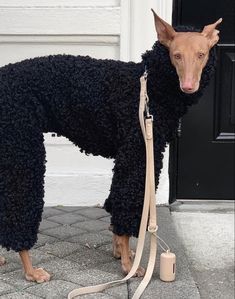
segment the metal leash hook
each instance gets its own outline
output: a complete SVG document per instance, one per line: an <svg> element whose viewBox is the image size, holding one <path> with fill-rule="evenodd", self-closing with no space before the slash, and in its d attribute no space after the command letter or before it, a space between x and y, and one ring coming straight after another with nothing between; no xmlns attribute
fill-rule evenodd
<svg viewBox="0 0 235 299"><path fill-rule="evenodd" d="M153 122L153 115L150 114L149 109L149 99L147 91L147 85L148 73L147 68L145 65L145 70L143 74L143 76L146 82L145 100L145 104L146 118L151 118Z"/></svg>
<svg viewBox="0 0 235 299"><path fill-rule="evenodd" d="M143 75L146 80L147 80L148 75L147 66L145 66L145 70Z"/></svg>

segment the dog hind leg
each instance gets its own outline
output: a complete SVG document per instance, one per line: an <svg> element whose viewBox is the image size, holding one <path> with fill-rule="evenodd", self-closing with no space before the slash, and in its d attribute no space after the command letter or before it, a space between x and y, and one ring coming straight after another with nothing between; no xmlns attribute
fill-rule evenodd
<svg viewBox="0 0 235 299"><path fill-rule="evenodd" d="M37 235L43 209L45 161L45 149L43 143L43 133L37 128L37 124L30 124L30 120L26 121L22 117L20 121L11 121L5 130L2 130L0 125L0 216L0 244L8 250L11 249L19 253L25 270L26 279L40 282L49 280L50 276L40 269L33 268L32 263L30 259L28 250L31 249L37 240Z"/></svg>

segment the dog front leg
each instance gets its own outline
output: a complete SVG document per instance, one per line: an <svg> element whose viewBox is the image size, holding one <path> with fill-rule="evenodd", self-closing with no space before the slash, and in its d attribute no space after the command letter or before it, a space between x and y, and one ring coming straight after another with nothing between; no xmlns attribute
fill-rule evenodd
<svg viewBox="0 0 235 299"><path fill-rule="evenodd" d="M132 265L132 259L130 256L130 251L129 242L130 236L138 237L139 229L143 206L145 179L145 147L139 126L135 126L130 132L122 146L118 150L115 161L115 165L113 170L114 174L112 180L109 197L106 200L104 206L105 210L111 214L111 228L114 234L113 238L114 256L121 258L121 264L124 273L128 273L131 269ZM144 270L140 266L136 273L136 276L143 276Z"/></svg>
<svg viewBox="0 0 235 299"><path fill-rule="evenodd" d="M29 252L28 250L24 250L19 252L20 257L24 268L25 274L25 278L29 281L34 281L38 283L40 283L45 282L50 280L50 274L41 268L34 268L32 264L32 262L30 258Z"/></svg>
<svg viewBox="0 0 235 299"><path fill-rule="evenodd" d="M121 258L121 264L124 274L128 274L130 271L132 267L132 261L134 256L134 252L130 249L129 243L130 237L126 235L121 236L114 234L113 235L113 251L114 257L119 258ZM134 275L140 277L144 275L145 271L144 268L140 267L139 267Z"/></svg>

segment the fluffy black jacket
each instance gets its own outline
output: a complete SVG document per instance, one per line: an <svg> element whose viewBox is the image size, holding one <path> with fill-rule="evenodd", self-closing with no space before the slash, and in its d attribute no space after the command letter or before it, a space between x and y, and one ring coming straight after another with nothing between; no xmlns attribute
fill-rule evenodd
<svg viewBox="0 0 235 299"><path fill-rule="evenodd" d="M214 51L211 51L209 60L203 72L199 91L192 95L183 94L179 87L179 81L175 70L170 61L167 49L156 41L152 50L145 53L141 63L125 62L109 60L99 60L86 57L67 55L59 55L30 59L0 68L0 244L4 247L18 251L31 248L37 240L37 234L43 208L45 157L45 150L43 144L43 132L55 132L66 137L87 154L100 155L107 158L114 158L113 178L109 196L106 200L104 206L107 211L111 213L114 233L137 236L139 227L143 203L145 170L145 149L138 118L138 112L140 85L139 80L146 66L148 70L148 91L150 99L150 111L154 118L154 141L156 180L157 185L162 163L163 152L167 143L174 138L179 119L187 112L188 107L197 102L214 71L215 63Z"/></svg>

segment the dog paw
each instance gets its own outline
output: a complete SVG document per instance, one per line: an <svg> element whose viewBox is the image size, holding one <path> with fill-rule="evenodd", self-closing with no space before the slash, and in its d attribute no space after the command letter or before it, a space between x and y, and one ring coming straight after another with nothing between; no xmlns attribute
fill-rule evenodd
<svg viewBox="0 0 235 299"><path fill-rule="evenodd" d="M0 266L3 266L6 262L5 258L0 256Z"/></svg>
<svg viewBox="0 0 235 299"><path fill-rule="evenodd" d="M143 277L145 273L145 269L143 267L139 266L135 274L136 277Z"/></svg>
<svg viewBox="0 0 235 299"><path fill-rule="evenodd" d="M51 277L49 273L48 273L44 270L41 268L33 268L33 269L30 273L26 273L25 276L26 280L35 282L40 283L46 282L50 280Z"/></svg>
<svg viewBox="0 0 235 299"><path fill-rule="evenodd" d="M125 263L127 264L122 264L122 270L125 275L127 275L130 271L132 267L132 263ZM140 265L136 271L135 275L132 277L140 277L144 276L145 272L145 269L142 267Z"/></svg>

